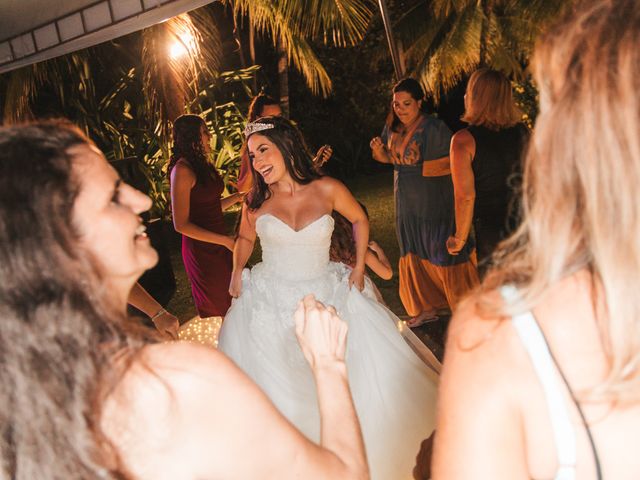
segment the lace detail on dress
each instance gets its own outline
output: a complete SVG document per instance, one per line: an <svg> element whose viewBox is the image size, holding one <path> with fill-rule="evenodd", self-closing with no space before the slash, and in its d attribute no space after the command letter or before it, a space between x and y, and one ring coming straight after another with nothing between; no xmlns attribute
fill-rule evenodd
<svg viewBox="0 0 640 480"><path fill-rule="evenodd" d="M224 320L220 335L219 348L258 384L284 416L314 442L320 441L320 421L314 378L296 339L293 315L299 301L312 292L320 302L334 306L349 328L346 357L352 394L362 428L373 480L410 478L415 459L415 447L433 431L435 416L436 378L404 341L396 328L397 318L376 299L375 289L368 278L363 292L348 286L351 269L346 265L329 261L329 248L334 219L329 215L323 215L297 232L273 215L264 214L256 219L256 231L260 237L264 260L250 270L244 269L241 295L234 301Z"/></svg>
<svg viewBox="0 0 640 480"><path fill-rule="evenodd" d="M261 269L270 274L289 280L304 280L316 277L325 273L329 262L329 249L334 223L332 216L325 214L298 231L294 230L279 218L271 214L262 214L256 221L256 230L261 242L263 260Z"/></svg>

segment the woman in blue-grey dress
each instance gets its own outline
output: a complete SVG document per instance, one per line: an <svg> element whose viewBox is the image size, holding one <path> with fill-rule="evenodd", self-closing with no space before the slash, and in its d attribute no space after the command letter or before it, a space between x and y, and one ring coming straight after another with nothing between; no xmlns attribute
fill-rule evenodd
<svg viewBox="0 0 640 480"><path fill-rule="evenodd" d="M392 107L381 137L375 137L371 142L373 158L378 162L394 164L394 184L397 231L401 256L399 264L400 297L408 314L412 317L408 323L412 328L435 318L438 310L453 308L462 296L478 283L473 240L468 241L459 254L454 256L449 254L446 248L446 240L455 233L454 201L449 158L451 131L442 121L424 113L424 93L419 83L412 79L404 79L394 86Z"/></svg>

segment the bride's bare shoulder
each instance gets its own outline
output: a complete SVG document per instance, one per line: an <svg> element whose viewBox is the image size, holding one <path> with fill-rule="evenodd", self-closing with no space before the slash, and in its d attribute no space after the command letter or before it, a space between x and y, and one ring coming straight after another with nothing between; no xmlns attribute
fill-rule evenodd
<svg viewBox="0 0 640 480"><path fill-rule="evenodd" d="M347 190L347 187L340 181L332 177L324 176L312 182L318 190L325 194L332 195Z"/></svg>
<svg viewBox="0 0 640 480"><path fill-rule="evenodd" d="M344 187L344 184L340 181L335 178L326 175L321 177L314 181L315 184L324 188L331 188L340 187L340 186Z"/></svg>

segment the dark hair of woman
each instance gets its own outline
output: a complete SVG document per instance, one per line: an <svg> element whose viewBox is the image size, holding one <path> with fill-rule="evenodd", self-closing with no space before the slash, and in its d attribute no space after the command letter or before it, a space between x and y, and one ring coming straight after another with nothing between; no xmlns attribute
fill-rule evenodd
<svg viewBox="0 0 640 480"><path fill-rule="evenodd" d="M119 312L94 258L82 246L72 218L75 202L80 188L74 167L73 147L92 144L79 129L66 123L49 122L0 129L0 319L2 323L0 336L0 477L14 480L63 479L126 478L115 451L100 430L101 405L110 389L121 377L140 344L124 331L124 312ZM124 348L128 354L119 368L114 367L113 356Z"/></svg>
<svg viewBox="0 0 640 480"><path fill-rule="evenodd" d="M424 92L419 82L411 78L406 78L396 83L392 90L393 93L404 92L409 93L413 99L417 101L422 100L422 103L420 109L422 113L427 114L429 113L429 108L426 101ZM392 101L386 121L386 125L390 132L398 132L401 130L402 124L400 120L395 113Z"/></svg>
<svg viewBox="0 0 640 480"><path fill-rule="evenodd" d="M248 114L248 122L253 122L262 116L263 110L265 106L272 105L278 105L279 107L279 102L270 96L263 93L260 93L254 97L249 107Z"/></svg>
<svg viewBox="0 0 640 480"><path fill-rule="evenodd" d="M186 161L195 174L197 183L200 184L205 183L207 178L218 175L217 171L208 161L203 148L201 133L202 128L207 128L204 120L198 115L186 114L178 117L173 124L173 146L167 173L170 176L172 170L180 159Z"/></svg>
<svg viewBox="0 0 640 480"><path fill-rule="evenodd" d="M282 117L263 117L253 124L264 124L273 126L255 133L266 137L273 142L283 156L286 169L293 180L300 184L307 184L322 176L316 169L313 163L313 156L309 150L301 133L290 121ZM252 162L250 162L253 179L253 186L246 200L248 207L252 210L258 209L271 195L270 189L262 177L255 169ZM251 134L247 136L246 141L250 138Z"/></svg>
<svg viewBox="0 0 640 480"><path fill-rule="evenodd" d="M356 248L353 235L353 227L350 221L335 210L331 214L334 220L334 229L331 236L330 253L329 251L331 261L343 263L351 266L356 263ZM358 202L368 218L369 216L367 209L361 202Z"/></svg>

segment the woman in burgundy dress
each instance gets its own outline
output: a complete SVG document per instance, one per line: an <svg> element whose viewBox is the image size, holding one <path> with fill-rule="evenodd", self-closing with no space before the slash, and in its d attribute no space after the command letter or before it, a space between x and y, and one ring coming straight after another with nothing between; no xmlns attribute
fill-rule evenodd
<svg viewBox="0 0 640 480"><path fill-rule="evenodd" d="M182 256L186 272L191 284L193 297L198 314L202 318L225 315L232 301L228 291L232 267L232 254L234 239L227 235L222 213L225 209L241 200L243 196L236 194L220 199L225 186L220 175L207 159L210 152L210 134L203 119L196 115L182 115L175 120L173 128L173 150L168 169L171 185L171 199L174 228L182 234Z"/></svg>

